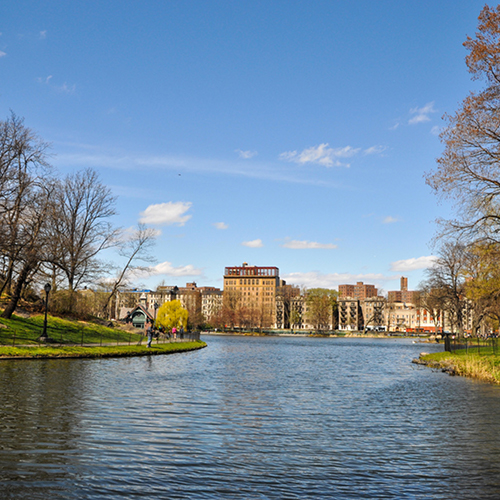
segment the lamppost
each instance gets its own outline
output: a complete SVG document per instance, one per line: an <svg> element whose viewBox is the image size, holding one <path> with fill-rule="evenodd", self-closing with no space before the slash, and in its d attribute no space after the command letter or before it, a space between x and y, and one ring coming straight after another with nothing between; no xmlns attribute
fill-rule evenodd
<svg viewBox="0 0 500 500"><path fill-rule="evenodd" d="M44 320L43 331L41 336L44 340L48 338L47 333L47 317L48 303L48 299L49 293L51 289L51 285L48 283L44 285L44 290L46 294L45 307L45 315Z"/></svg>
<svg viewBox="0 0 500 500"><path fill-rule="evenodd" d="M157 311L159 307L159 305L155 300L154 307L154 325L156 328L156 319Z"/></svg>

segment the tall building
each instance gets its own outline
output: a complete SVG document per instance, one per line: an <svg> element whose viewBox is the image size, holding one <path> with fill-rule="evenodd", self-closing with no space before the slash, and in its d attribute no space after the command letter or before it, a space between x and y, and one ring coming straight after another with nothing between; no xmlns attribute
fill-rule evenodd
<svg viewBox="0 0 500 500"><path fill-rule="evenodd" d="M373 297L377 297L378 293L378 289L373 285L367 285L362 282L358 282L354 285L347 284L339 285L339 298L350 298L359 300L363 300L367 298Z"/></svg>
<svg viewBox="0 0 500 500"><path fill-rule="evenodd" d="M401 277L400 282L400 290L392 291L388 291L388 302L395 302L410 303L414 304L417 300L418 296L418 291L412 291L408 290L408 277Z"/></svg>
<svg viewBox="0 0 500 500"><path fill-rule="evenodd" d="M226 267L224 275L224 292L235 292L240 293L243 304L248 304L258 302L263 302L272 304L274 309L276 293L282 283L279 277L279 269L276 267L267 267L249 266L246 262L239 267Z"/></svg>
<svg viewBox="0 0 500 500"><path fill-rule="evenodd" d="M279 279L279 269L273 266L271 267L249 266L248 263L243 263L242 266L226 267L224 273L224 299L228 304L236 301L252 316L256 315L262 318L261 323L269 324L269 326L276 324L276 297L279 289L287 283Z"/></svg>

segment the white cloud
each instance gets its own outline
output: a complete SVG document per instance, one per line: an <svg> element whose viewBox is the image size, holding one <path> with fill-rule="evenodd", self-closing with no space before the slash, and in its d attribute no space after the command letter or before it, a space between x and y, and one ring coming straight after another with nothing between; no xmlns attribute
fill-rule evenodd
<svg viewBox="0 0 500 500"><path fill-rule="evenodd" d="M45 39L47 35L47 30L43 30L45 31L40 31L39 34L40 39Z"/></svg>
<svg viewBox="0 0 500 500"><path fill-rule="evenodd" d="M324 187L341 188L338 184L322 178L313 176L299 169L290 169L286 166L277 162L271 163L257 162L253 160L238 162L198 157L163 155L138 155L124 151L120 152L106 150L83 144L68 143L63 145L67 147L68 152L59 152L52 161L63 168L86 166L92 166L97 169L106 168L118 170L150 173L153 170L168 170L178 172L191 172L214 173L234 177L238 176L253 179L261 179L305 185L318 185Z"/></svg>
<svg viewBox="0 0 500 500"><path fill-rule="evenodd" d="M416 270L426 269L431 267L434 265L436 258L435 256L422 256L422 257L396 261L391 263L391 271L396 272L404 272Z"/></svg>
<svg viewBox="0 0 500 500"><path fill-rule="evenodd" d="M305 149L301 152L293 151L284 152L279 155L279 159L301 164L314 163L329 167L334 166L349 166L349 164L342 163L338 158L348 158L357 154L361 150L358 148L352 148L350 145L342 148L329 148L329 143L324 143L317 146Z"/></svg>
<svg viewBox="0 0 500 500"><path fill-rule="evenodd" d="M437 112L434 108L434 101L428 103L424 106L420 108L417 107L410 110L410 114L416 115L407 122L411 125L425 122L430 121L429 114Z"/></svg>
<svg viewBox="0 0 500 500"><path fill-rule="evenodd" d="M304 273L298 272L283 275L282 277L286 280L287 284L292 284L312 288L321 287L333 289L338 287L338 285L343 284L355 283L361 281L370 284L374 284L379 287L377 283L394 280L394 276L386 276L374 273L368 274L332 273L328 274L324 274L314 271Z"/></svg>
<svg viewBox="0 0 500 500"><path fill-rule="evenodd" d="M154 266L144 269L138 271L133 274L139 277L156 276L161 275L172 276L176 277L189 276L198 276L202 275L202 270L196 268L192 265L188 265L184 266L174 267L171 262L165 261Z"/></svg>
<svg viewBox="0 0 500 500"><path fill-rule="evenodd" d="M0 52L0 57L3 57L7 55L5 52L1 51Z"/></svg>
<svg viewBox="0 0 500 500"><path fill-rule="evenodd" d="M431 132L434 135L439 136L441 133L443 129L442 127L436 125L432 127Z"/></svg>
<svg viewBox="0 0 500 500"><path fill-rule="evenodd" d="M374 145L376 146L373 146L364 150L363 153L366 155L376 154L380 154L386 150L387 148L384 146L378 145Z"/></svg>
<svg viewBox="0 0 500 500"><path fill-rule="evenodd" d="M263 247L263 244L261 239L255 239L257 240L247 241L243 242L242 245L247 247L254 248L259 248Z"/></svg>
<svg viewBox="0 0 500 500"><path fill-rule="evenodd" d="M36 80L38 83L47 85L56 91L60 93L70 94L74 94L76 91L76 85L69 85L65 82L61 85L57 85L52 82L53 75L50 75L44 78L42 77L37 77Z"/></svg>
<svg viewBox="0 0 500 500"><path fill-rule="evenodd" d="M398 222L399 220L398 218L390 216L387 216L383 221L384 224L389 224Z"/></svg>
<svg viewBox="0 0 500 500"><path fill-rule="evenodd" d="M121 241L124 241L137 234L138 228L137 226L131 226L129 227L124 229L121 236ZM163 233L160 229L148 227L147 230L148 234L149 234L154 238L160 237L159 236Z"/></svg>
<svg viewBox="0 0 500 500"><path fill-rule="evenodd" d="M36 80L38 83L46 84L48 85L53 77L54 76L50 75L45 78L38 77Z"/></svg>
<svg viewBox="0 0 500 500"><path fill-rule="evenodd" d="M60 86L56 86L55 89L59 92L69 94L73 94L76 90L76 85L69 85L65 82Z"/></svg>
<svg viewBox="0 0 500 500"><path fill-rule="evenodd" d="M333 249L337 248L337 245L328 243L326 244L315 242L309 241L291 240L284 243L282 247L286 248L295 249Z"/></svg>
<svg viewBox="0 0 500 500"><path fill-rule="evenodd" d="M213 224L216 228L220 230L224 230L228 228L228 225L226 223L222 222L215 222L217 223L213 223Z"/></svg>
<svg viewBox="0 0 500 500"><path fill-rule="evenodd" d="M140 222L148 224L163 225L173 225L184 226L187 221L191 218L191 215L184 215L190 208L192 204L191 202L170 202L158 204L148 206L141 214Z"/></svg>
<svg viewBox="0 0 500 500"><path fill-rule="evenodd" d="M238 149L236 149L235 152L237 152L240 158L245 159L249 159L257 155L258 153L255 151L245 151Z"/></svg>

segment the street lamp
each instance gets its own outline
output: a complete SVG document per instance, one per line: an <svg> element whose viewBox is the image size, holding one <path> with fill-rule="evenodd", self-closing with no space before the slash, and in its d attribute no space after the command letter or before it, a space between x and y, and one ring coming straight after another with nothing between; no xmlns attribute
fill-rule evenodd
<svg viewBox="0 0 500 500"><path fill-rule="evenodd" d="M48 338L47 333L47 317L48 303L48 299L49 293L51 289L51 285L48 283L44 285L44 290L46 294L45 307L45 313L43 331L41 337L45 340Z"/></svg>
<svg viewBox="0 0 500 500"><path fill-rule="evenodd" d="M159 305L155 300L154 307L154 325L156 328L156 317L157 311L159 307Z"/></svg>

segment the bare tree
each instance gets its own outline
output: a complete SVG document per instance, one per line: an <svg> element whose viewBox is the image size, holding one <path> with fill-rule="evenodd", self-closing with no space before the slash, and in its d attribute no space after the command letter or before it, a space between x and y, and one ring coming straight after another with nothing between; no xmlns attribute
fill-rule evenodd
<svg viewBox="0 0 500 500"><path fill-rule="evenodd" d="M137 228L123 238L120 244L119 254L126 259L124 264L115 280L112 281L109 293L103 307L103 312L107 311L110 302L117 292L126 282L127 276L134 272L146 269L145 267L133 264L139 260L143 262L153 262L154 258L148 252L154 244L158 232L153 229L146 227L144 223L139 223Z"/></svg>
<svg viewBox="0 0 500 500"><path fill-rule="evenodd" d="M486 5L479 16L479 24L475 39L468 37L464 45L470 52L466 59L469 71L475 79L482 79L486 81L486 88L479 92L471 92L455 115L447 117L448 125L441 135L446 149L439 159L437 171L427 174L427 182L439 195L454 200L458 216L444 225L444 234L456 233L471 240L477 239L498 241L500 232L500 119L498 111L500 107L500 6L490 7Z"/></svg>
<svg viewBox="0 0 500 500"><path fill-rule="evenodd" d="M337 315L338 306L337 301L337 292L333 290L318 288L313 289L309 289L306 296L307 308L307 317L308 321L317 331L328 330L334 322Z"/></svg>
<svg viewBox="0 0 500 500"><path fill-rule="evenodd" d="M450 242L445 242L438 253L438 257L435 262L434 266L426 271L429 280L427 280L429 287L439 293L442 298L442 303L444 310L448 312L452 328L457 329L460 336L463 334L463 315L466 303L466 278L468 274L468 260L467 249L463 244Z"/></svg>
<svg viewBox="0 0 500 500"><path fill-rule="evenodd" d="M16 272L15 284L9 301L2 314L2 318L10 318L15 310L21 297L23 289L29 281L31 276L37 271L41 263L46 257L45 251L47 247L47 233L46 229L48 223L49 201L51 190L45 186L32 198L30 207L24 211L22 227L18 234L18 236L22 242L16 256L15 268Z"/></svg>
<svg viewBox="0 0 500 500"><path fill-rule="evenodd" d="M0 296L4 291L11 292L11 282L16 281L16 288L24 286L24 280L19 281L19 274L28 260L31 262L40 256L40 251L34 247L41 244L42 239L33 240L34 233L39 235L39 219L35 207L39 208L47 201L47 195L52 189L50 175L51 171L46 160L47 144L41 141L35 133L24 125L24 120L12 114L7 120L0 122L0 253L2 257L3 274L0 286ZM37 266L38 262L29 265L30 270ZM41 212L45 214L45 205Z"/></svg>
<svg viewBox="0 0 500 500"><path fill-rule="evenodd" d="M229 325L232 329L237 325L241 326L244 314L243 315L242 299L241 292L234 290L224 290L223 295L222 318L225 325Z"/></svg>
<svg viewBox="0 0 500 500"><path fill-rule="evenodd" d="M445 288L438 287L439 283L431 277L429 281L421 282L418 298L418 306L426 310L431 317L434 324L436 335L440 326L442 331L444 328L444 312L446 308L447 293Z"/></svg>
<svg viewBox="0 0 500 500"><path fill-rule="evenodd" d="M83 281L90 281L102 271L96 256L103 250L115 244L118 236L118 230L114 229L109 219L115 212L115 199L108 188L102 184L96 172L90 168L70 175L58 183L53 205L52 248L51 262L57 266L65 275L70 294L70 313L74 306L74 292Z"/></svg>

